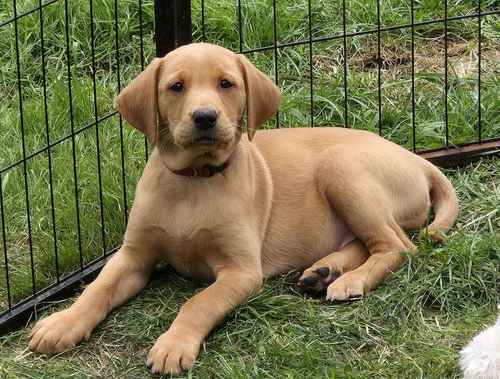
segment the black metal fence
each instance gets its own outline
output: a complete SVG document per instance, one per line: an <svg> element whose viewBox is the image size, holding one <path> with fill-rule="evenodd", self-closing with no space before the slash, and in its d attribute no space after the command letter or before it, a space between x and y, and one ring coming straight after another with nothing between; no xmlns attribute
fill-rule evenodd
<svg viewBox="0 0 500 379"><path fill-rule="evenodd" d="M39 304L62 296L96 274L119 244L126 222L134 184L148 155L148 143L123 125L121 118L112 107L112 99L121 89L123 81L132 77L142 68L155 47L158 57L193 39L224 43L207 14L208 0L192 3L185 0L155 1L154 5L147 1L90 0L76 4L68 0L53 0L32 2L11 0L10 6L0 5L0 39L5 40L1 58L8 68L2 72L2 84L8 101L17 98L15 113L9 105L0 114L5 152L0 168L0 204L3 251L0 272L0 331L5 331L26 320ZM356 93L349 87L350 67L348 42L356 37L376 36L375 52L368 67L376 73L375 103L376 119L373 129L384 135L383 76L388 64L383 56L383 33L409 31L411 57L409 79L404 83L409 89L411 101L407 145L411 149L441 165L461 164L471 159L500 151L500 134L485 137L483 129L482 66L482 24L487 17L498 17L500 10L491 4L485 10L479 0L476 9L465 14L448 15L448 0L441 0L443 13L432 19L416 20L417 0L408 0L409 23L386 26L381 19L381 0L365 5L376 10L376 27L349 29L348 0L338 0L339 34L315 35L315 16L321 9L313 10L314 0L305 0L302 38L280 42L278 26L279 0L262 1L235 0L232 4L233 28L237 36L232 47L244 54L270 53L271 70L277 83L281 83L279 72L280 55L286 48L305 47L304 78L308 87L305 113L310 126L318 126L316 120L319 84L315 80L316 65L314 49L316 44L339 43L341 53L339 90L342 98L336 123L349 127L350 98ZM477 43L476 114L473 140L457 145L452 142L448 119L450 22L474 22ZM420 150L417 145L417 103L415 59L417 28L442 24L443 53L441 57L444 65L442 95L443 147ZM249 31L244 11L263 4L268 7L272 33L263 39L263 46L246 47L244 31ZM284 109L276 118L276 127L281 127L280 117L287 114ZM125 28L133 40L125 40L122 36ZM75 25L80 18L86 18L89 23ZM68 126L62 131L54 127L61 124ZM80 83L87 83L87 91L82 91Z"/></svg>

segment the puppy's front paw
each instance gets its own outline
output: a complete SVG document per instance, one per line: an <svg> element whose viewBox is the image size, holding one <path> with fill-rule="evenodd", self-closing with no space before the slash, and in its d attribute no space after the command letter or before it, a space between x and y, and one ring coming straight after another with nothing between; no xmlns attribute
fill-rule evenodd
<svg viewBox="0 0 500 379"><path fill-rule="evenodd" d="M335 281L328 286L327 291L326 299L332 301L339 301L354 300L363 297L366 292L365 280L363 276L352 272L348 272L343 275Z"/></svg>
<svg viewBox="0 0 500 379"><path fill-rule="evenodd" d="M29 350L42 353L56 353L71 349L84 339L87 340L90 336L92 329L88 327L83 319L77 315L73 314L70 310L65 310L55 313L37 322L31 332L31 339L29 343Z"/></svg>
<svg viewBox="0 0 500 379"><path fill-rule="evenodd" d="M184 370L192 368L198 355L200 345L200 341L187 335L177 335L169 330L158 338L148 355L147 364L153 374L178 374Z"/></svg>

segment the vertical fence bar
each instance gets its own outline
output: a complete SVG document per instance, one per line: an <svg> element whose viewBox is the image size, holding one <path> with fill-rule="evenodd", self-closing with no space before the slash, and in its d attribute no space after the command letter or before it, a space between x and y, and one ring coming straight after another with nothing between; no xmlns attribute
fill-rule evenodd
<svg viewBox="0 0 500 379"><path fill-rule="evenodd" d="M412 112L412 148L413 152L416 152L416 116L415 85L415 0L411 0L411 53L411 90Z"/></svg>
<svg viewBox="0 0 500 379"><path fill-rule="evenodd" d="M144 48L144 36L143 15L143 0L138 0L139 14L139 26L140 48L140 60L141 70L144 70L145 65ZM146 141L148 140L145 137ZM146 144L146 148L147 150L147 146Z"/></svg>
<svg viewBox="0 0 500 379"><path fill-rule="evenodd" d="M205 0L201 0L201 17L202 35L202 40L205 41L206 41L206 34L205 15Z"/></svg>
<svg viewBox="0 0 500 379"><path fill-rule="evenodd" d="M482 120L481 99L481 73L482 69L481 65L482 61L481 62L482 38L482 13L481 0L478 0L478 6L477 10L478 20L478 112L478 142L482 142Z"/></svg>
<svg viewBox="0 0 500 379"><path fill-rule="evenodd" d="M77 240L80 263L80 270L83 271L83 256L82 252L81 229L79 203L79 196L78 183L77 170L76 147L74 124L72 90L71 59L69 36L69 13L68 0L64 0L65 14L65 30L66 52L66 62L68 79L67 80L69 103L70 123L71 133L72 155L73 172L76 215L77 227Z"/></svg>
<svg viewBox="0 0 500 379"><path fill-rule="evenodd" d="M313 59L312 26L312 19L311 0L308 0L308 27L309 39L308 43L309 47L309 66L310 88L310 127L314 127L314 105L313 82Z"/></svg>
<svg viewBox="0 0 500 379"><path fill-rule="evenodd" d="M444 111L445 133L445 143L448 148L449 144L449 137L448 114L448 0L444 0L444 49L445 47L444 62L445 69L444 72Z"/></svg>
<svg viewBox="0 0 500 379"><path fill-rule="evenodd" d="M237 0L238 16L238 23L239 43L239 53L241 54L243 50L243 37L242 18L242 13L241 0Z"/></svg>
<svg viewBox="0 0 500 379"><path fill-rule="evenodd" d="M175 6L172 6L176 0L164 2L160 0L155 0L155 32L156 54L157 57L162 57L169 51L175 49L175 41L176 35L175 28L175 24L167 21L175 20L176 16L175 10Z"/></svg>
<svg viewBox="0 0 500 379"><path fill-rule="evenodd" d="M191 6L191 0L155 0L155 26L156 56L162 57L175 48L188 43L192 41Z"/></svg>
<svg viewBox="0 0 500 379"><path fill-rule="evenodd" d="M59 263L56 224L55 207L53 185L52 160L52 156L50 144L49 121L48 111L47 90L46 70L45 53L44 24L42 0L38 0L39 10L40 33L41 53L42 75L42 82L44 105L44 116L46 140L48 163L49 185L51 212L52 231L53 237L54 256L56 272L56 280L59 284L60 278Z"/></svg>
<svg viewBox="0 0 500 379"><path fill-rule="evenodd" d="M122 183L123 205L123 213L125 226L128 221L128 213L126 181L125 179L126 175L125 162L124 136L123 127L123 122L121 114L118 115L119 120L120 140L120 149L121 165ZM117 89L117 95L121 90L121 84L120 61L120 54L118 15L118 0L114 0L114 21L115 43L115 55L116 67Z"/></svg>
<svg viewBox="0 0 500 379"><path fill-rule="evenodd" d="M28 233L28 240L30 259L32 286L32 293L36 294L35 273L33 251L32 234L30 208L27 167L25 133L24 127L23 104L22 92L21 75L20 55L19 50L19 38L17 12L17 4L16 0L13 0L14 27L15 31L16 68L17 74L17 83L19 103L19 112L21 132L22 144L23 168L24 181L26 210Z"/></svg>
<svg viewBox="0 0 500 379"><path fill-rule="evenodd" d="M8 309L11 310L12 308L12 303L10 285L10 281L8 259L8 253L7 240L5 226L4 206L3 193L3 182L2 175L0 172L0 206L2 229L2 240L3 244L4 264L6 284L7 296Z"/></svg>
<svg viewBox="0 0 500 379"><path fill-rule="evenodd" d="M342 13L343 35L343 52L344 58L343 63L344 95L344 127L348 127L348 86L347 82L348 78L347 77L348 73L347 50L347 39L346 22L347 24L346 16L347 18L346 11L346 0L342 0Z"/></svg>
<svg viewBox="0 0 500 379"><path fill-rule="evenodd" d="M274 68L275 80L275 84L278 85L279 80L278 57L277 34L277 11L276 0L273 0L273 48ZM279 120L279 110L276 114L275 121L275 127L278 128L280 127Z"/></svg>
<svg viewBox="0 0 500 379"><path fill-rule="evenodd" d="M381 51L381 25L380 4L380 0L377 0L377 59L377 76L378 84L377 82L378 88L378 127L379 135L383 136L382 135L382 107L381 84L381 68L382 64Z"/></svg>
<svg viewBox="0 0 500 379"><path fill-rule="evenodd" d="M140 49L140 57L141 71L143 71L145 66L144 49L144 41L143 18L143 7L142 0L138 0L139 14L139 27ZM148 143L147 138L148 137L144 136L144 146L145 158L145 162L147 162L149 154L148 149Z"/></svg>
<svg viewBox="0 0 500 379"><path fill-rule="evenodd" d="M156 48L156 57L162 57L172 50L180 46L192 42L191 0L172 0L168 1L158 0L154 0L155 12L155 23L154 27ZM145 139L146 153L147 156L147 139ZM145 66L141 60L141 67ZM141 40L142 42L142 33Z"/></svg>
<svg viewBox="0 0 500 379"><path fill-rule="evenodd" d="M96 149L98 180L99 204L101 228L102 250L102 254L106 255L106 242L105 227L104 212L103 199L102 182L101 161L99 129L98 107L97 100L96 66L95 55L95 26L93 6L93 0L89 0L90 25L91 31L91 50L92 72L93 94L94 117L95 127Z"/></svg>

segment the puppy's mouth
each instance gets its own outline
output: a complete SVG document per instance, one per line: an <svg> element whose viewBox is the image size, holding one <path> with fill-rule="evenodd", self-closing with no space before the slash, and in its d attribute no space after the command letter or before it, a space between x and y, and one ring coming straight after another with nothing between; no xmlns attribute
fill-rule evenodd
<svg viewBox="0 0 500 379"><path fill-rule="evenodd" d="M213 145L217 144L218 140L215 138L213 137L203 136L201 137L195 138L193 141L193 145Z"/></svg>
<svg viewBox="0 0 500 379"><path fill-rule="evenodd" d="M183 126L172 132L172 140L175 145L182 149L207 150L205 151L224 149L228 147L234 140L234 134L229 127L222 127L216 130L210 130L206 131L198 130L193 130L192 126L187 127Z"/></svg>

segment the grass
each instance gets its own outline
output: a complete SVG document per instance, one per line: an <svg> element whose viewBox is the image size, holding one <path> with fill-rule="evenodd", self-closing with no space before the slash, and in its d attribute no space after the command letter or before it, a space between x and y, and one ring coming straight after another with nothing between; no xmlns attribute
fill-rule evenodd
<svg viewBox="0 0 500 379"><path fill-rule="evenodd" d="M118 91L117 70L122 87L142 69L138 0L119 0L117 30L114 23L115 3L108 0L93 0L94 52L92 46L89 2L68 1L71 93L69 97L64 0L43 7L44 55L40 38L40 12L20 17L16 30L14 22L0 26L0 91L4 95L0 104L0 168L14 165L0 174L4 209L2 213L13 303L32 293L30 249L33 253L36 290L40 289L119 244L125 225L125 215L133 200L134 188L145 162L145 139L113 114L112 100ZM207 342L207 351L191 375L203 377L242 377L269 376L277 370L282 376L299 377L310 375L336 377L397 376L456 377L456 351L479 327L491 321L498 295L499 239L499 161L487 161L451 172L464 206L458 227L446 247L436 249L421 241L419 257L372 296L354 305L332 306L296 295L289 276L270 281L260 295L239 309ZM311 107L315 126L342 125L378 131L378 106L377 33L346 38L348 73L347 119L344 119L343 38L314 43L311 60L308 44L279 48L275 73L273 49L248 54L256 66L276 78L285 96L277 122L286 128L310 124ZM170 280L112 314L91 342L60 358L35 357L21 353L27 341L24 330L3 337L0 343L0 376L15 377L115 376L144 377L143 359L148 347L172 319L179 304L195 290L194 285L169 272ZM415 27L415 142L412 135L411 88L411 28L381 32L381 123L383 136L410 148L414 145L421 150L445 145L444 104L444 22ZM450 144L469 142L477 139L477 18L448 22L448 116ZM483 138L500 136L500 16L491 14L482 21L481 123ZM205 29L201 26L200 1L193 1L193 38L219 43L236 51L240 50L236 1L205 1ZM242 50L272 46L274 38L272 0L242 0ZM309 40L308 4L306 0L277 2L277 43ZM341 1L311 0L311 35L314 40L342 34ZM347 34L377 29L376 1L346 0ZM391 0L380 2L381 28L411 23L408 1ZM143 1L144 63L153 57L153 4ZM444 17L443 2L435 0L414 1L416 22ZM449 17L475 13L477 1L448 0ZM24 155L31 156L53 142L49 161L47 150L36 155L23 164L12 165L23 158L21 123L24 129ZM0 268L0 312L7 307L5 272ZM0 24L14 16L11 2L0 3ZM18 15L39 5L37 0L17 0ZM16 49L19 55L23 118L19 114ZM499 10L495 0L481 0L483 12ZM310 96L310 64L314 94L312 108ZM31 226L31 246L27 224L27 199ZM46 106L42 57L45 62ZM56 250L60 271L55 271ZM119 50L116 55L116 38L118 34ZM2 254L0 266L6 265Z"/></svg>
<svg viewBox="0 0 500 379"><path fill-rule="evenodd" d="M296 292L294 282L297 275L293 273L268 281L262 291L249 302L239 307L207 340L197 364L185 377L214 378L284 377L293 378L313 377L344 378L395 377L428 378L460 378L457 366L458 351L479 329L493 322L500 289L500 215L498 205L500 201L499 160L486 160L458 170L448 171L459 193L462 209L457 226L443 247L437 247L414 237L420 253L371 295L356 303L331 305L318 299L307 298ZM0 376L7 378L101 377L142 378L150 377L144 363L148 350L173 319L180 305L198 289L197 284L181 278L166 267L143 294L112 313L87 342L69 352L51 357L31 354L25 350L28 341L26 328L0 338ZM70 304L70 300L53 305L46 313Z"/></svg>

